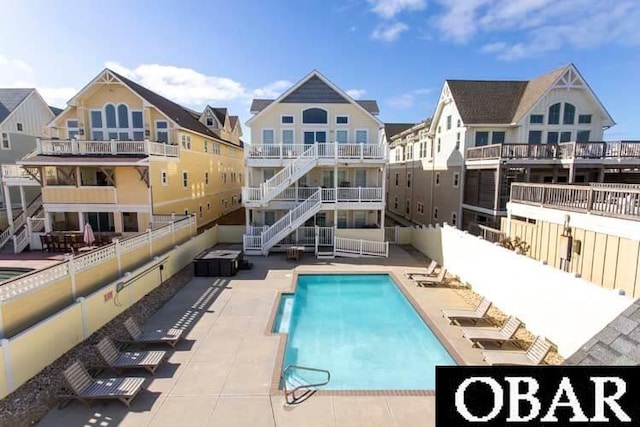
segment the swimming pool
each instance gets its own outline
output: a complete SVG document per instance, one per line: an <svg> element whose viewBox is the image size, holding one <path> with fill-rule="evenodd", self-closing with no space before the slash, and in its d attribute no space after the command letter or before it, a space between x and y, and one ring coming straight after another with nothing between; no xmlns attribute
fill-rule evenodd
<svg viewBox="0 0 640 427"><path fill-rule="evenodd" d="M344 275L299 275L295 295L282 295L272 332L289 333L282 366L297 365L325 369L331 372L331 382L322 389L335 390L433 390L435 386L435 365L454 365L455 362L399 289L388 274L348 274Z"/></svg>

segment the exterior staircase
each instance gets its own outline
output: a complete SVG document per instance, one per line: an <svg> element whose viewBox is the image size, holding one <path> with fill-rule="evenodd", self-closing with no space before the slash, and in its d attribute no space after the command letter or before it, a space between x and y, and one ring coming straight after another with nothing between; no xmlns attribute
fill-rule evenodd
<svg viewBox="0 0 640 427"><path fill-rule="evenodd" d="M317 144L312 144L299 156L293 160L271 178L261 184L259 188L243 188L243 201L250 204L252 203L261 206L265 206L272 200L286 189L291 186L299 179L312 170L318 164L318 148Z"/></svg>
<svg viewBox="0 0 640 427"><path fill-rule="evenodd" d="M250 235L243 236L244 250L248 255L257 254L268 255L270 249L279 242L305 223L309 219L315 215L320 209L322 205L321 188L318 188L312 195L266 229L259 235L250 236Z"/></svg>
<svg viewBox="0 0 640 427"><path fill-rule="evenodd" d="M18 253L25 249L29 243L30 237L27 223L30 218L38 216L42 210L42 196L40 195L27 206L26 211L21 211L17 216L13 218L13 227L9 227L0 233L0 248L2 248L10 241L14 240L14 252Z"/></svg>

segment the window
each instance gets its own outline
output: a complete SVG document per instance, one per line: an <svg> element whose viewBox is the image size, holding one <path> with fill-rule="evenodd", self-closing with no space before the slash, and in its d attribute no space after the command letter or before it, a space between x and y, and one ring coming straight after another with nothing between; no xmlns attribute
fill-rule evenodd
<svg viewBox="0 0 640 427"><path fill-rule="evenodd" d="M293 124L294 122L294 116L292 115L283 115L281 118L281 123L284 124Z"/></svg>
<svg viewBox="0 0 640 427"><path fill-rule="evenodd" d="M349 119L348 116L336 116L336 124L343 124L345 125L349 123Z"/></svg>
<svg viewBox="0 0 640 427"><path fill-rule="evenodd" d="M143 115L142 111L133 111L131 112L132 120L132 128L137 129L141 129L144 127L143 122Z"/></svg>
<svg viewBox="0 0 640 427"><path fill-rule="evenodd" d="M455 150L459 150L460 146L460 132L457 132L456 137L456 141Z"/></svg>
<svg viewBox="0 0 640 427"><path fill-rule="evenodd" d="M535 131L531 130L530 132L529 130L529 136L528 143L531 144L540 144L542 139L542 131Z"/></svg>
<svg viewBox="0 0 640 427"><path fill-rule="evenodd" d="M366 130L356 130L355 135L356 143L359 144L367 144L368 142L368 131Z"/></svg>
<svg viewBox="0 0 640 427"><path fill-rule="evenodd" d="M475 146L478 147L488 145L489 137L489 132L485 131L476 131L475 138Z"/></svg>
<svg viewBox="0 0 640 427"><path fill-rule="evenodd" d="M168 176L167 171L163 170L162 172L161 170L161 183L163 186L167 186L168 184Z"/></svg>
<svg viewBox="0 0 640 427"><path fill-rule="evenodd" d="M586 130L588 131L579 131L577 132L576 141L579 142L589 142L590 138L590 131Z"/></svg>
<svg viewBox="0 0 640 427"><path fill-rule="evenodd" d="M366 187L366 169L362 169L358 168L355 172L355 186L358 187Z"/></svg>
<svg viewBox="0 0 640 427"><path fill-rule="evenodd" d="M531 114L530 117L530 123L533 124L543 124L544 122L544 115L542 114Z"/></svg>
<svg viewBox="0 0 640 427"><path fill-rule="evenodd" d="M212 117L207 117L206 120L206 126L212 126L214 125L214 121Z"/></svg>
<svg viewBox="0 0 640 427"><path fill-rule="evenodd" d="M461 127L461 119L458 119L457 122L457 126L458 128Z"/></svg>
<svg viewBox="0 0 640 427"><path fill-rule="evenodd" d="M570 142L571 140L572 132L568 131L564 131L560 133L560 142Z"/></svg>
<svg viewBox="0 0 640 427"><path fill-rule="evenodd" d="M428 145L426 141L420 143L420 157L422 158L427 157L427 145Z"/></svg>
<svg viewBox="0 0 640 427"><path fill-rule="evenodd" d="M211 208L210 202L207 202L207 211L210 211L210 206Z"/></svg>
<svg viewBox="0 0 640 427"><path fill-rule="evenodd" d="M553 132L548 132L547 135L547 144L557 144L559 139L559 133L555 131Z"/></svg>
<svg viewBox="0 0 640 427"><path fill-rule="evenodd" d="M163 143L167 144L169 143L169 139L168 124L166 121L156 121L156 137L157 141Z"/></svg>
<svg viewBox="0 0 640 427"><path fill-rule="evenodd" d="M407 188L411 188L411 181L412 175L409 171L409 173L407 173Z"/></svg>
<svg viewBox="0 0 640 427"><path fill-rule="evenodd" d="M434 207L433 216L434 220L437 220L438 218L438 208L436 207Z"/></svg>
<svg viewBox="0 0 640 427"><path fill-rule="evenodd" d="M306 131L303 133L304 143L306 145L311 145L315 143L326 143L327 139L326 140L326 135L327 135L326 131Z"/></svg>
<svg viewBox="0 0 640 427"><path fill-rule="evenodd" d="M207 140L203 140L203 150L206 154L208 151L208 142Z"/></svg>
<svg viewBox="0 0 640 427"><path fill-rule="evenodd" d="M274 144L275 140L274 131L273 129L263 129L262 132L262 144Z"/></svg>
<svg viewBox="0 0 640 427"><path fill-rule="evenodd" d="M437 143L437 152L439 153L441 150L441 140L442 139L438 138Z"/></svg>
<svg viewBox="0 0 640 427"><path fill-rule="evenodd" d="M328 116L327 111L319 108L309 108L304 110L302 114L302 120L303 124L328 124Z"/></svg>
<svg viewBox="0 0 640 427"><path fill-rule="evenodd" d="M578 123L581 124L590 124L591 122L592 115L590 114L580 114L578 117Z"/></svg>
<svg viewBox="0 0 640 427"><path fill-rule="evenodd" d="M458 188L459 186L459 174L460 173L456 172L453 175L453 186L454 188Z"/></svg>
<svg viewBox="0 0 640 427"><path fill-rule="evenodd" d="M564 106L563 124L567 125L565 124L573 125L575 121L575 106L569 103L565 103Z"/></svg>
<svg viewBox="0 0 640 427"><path fill-rule="evenodd" d="M16 131L19 132L23 132L23 124L21 123L16 123Z"/></svg>
<svg viewBox="0 0 640 427"><path fill-rule="evenodd" d="M405 213L406 215L410 215L410 200L408 199L406 200L405 209Z"/></svg>
<svg viewBox="0 0 640 427"><path fill-rule="evenodd" d="M450 130L452 125L452 116L450 115L448 115L446 119L447 123L446 122L447 130Z"/></svg>
<svg viewBox="0 0 640 427"><path fill-rule="evenodd" d="M435 177L435 185L438 186L440 185L440 173L438 172L436 172Z"/></svg>
<svg viewBox="0 0 640 427"><path fill-rule="evenodd" d="M347 228L347 212L345 211L338 211L338 224L337 222L338 228Z"/></svg>
<svg viewBox="0 0 640 427"><path fill-rule="evenodd" d="M188 173L187 171L183 171L182 173L183 185L184 188L188 188Z"/></svg>
<svg viewBox="0 0 640 427"><path fill-rule="evenodd" d="M399 184L399 173L396 172L395 175L395 185L398 186Z"/></svg>
<svg viewBox="0 0 640 427"><path fill-rule="evenodd" d="M205 184L208 185L209 183L209 173L210 172L206 171L204 177L205 175Z"/></svg>
<svg viewBox="0 0 640 427"><path fill-rule="evenodd" d="M126 105L122 104L120 105L119 105L117 109L118 115L118 127L121 128L128 128L129 126L128 108Z"/></svg>
<svg viewBox="0 0 640 427"><path fill-rule="evenodd" d="M549 107L548 124L559 124L560 122L560 112L561 104L557 103Z"/></svg>
<svg viewBox="0 0 640 427"><path fill-rule="evenodd" d="M413 158L413 145L412 143L408 143L406 149L406 160L412 160Z"/></svg>
<svg viewBox="0 0 640 427"><path fill-rule="evenodd" d="M191 148L191 139L190 135L184 135L184 133L181 137L182 144L182 148L185 149L190 150Z"/></svg>
<svg viewBox="0 0 640 427"><path fill-rule="evenodd" d="M1 144L2 149L10 149L10 146L9 137L8 133L3 132L2 135L2 146Z"/></svg>
<svg viewBox="0 0 640 427"><path fill-rule="evenodd" d="M495 131L493 132L492 133L492 144L504 144L505 140L505 132L503 131Z"/></svg>
<svg viewBox="0 0 640 427"><path fill-rule="evenodd" d="M203 209L202 205L199 205L199 218L202 218L203 216Z"/></svg>
<svg viewBox="0 0 640 427"><path fill-rule="evenodd" d="M105 110L106 122L107 128L117 128L116 117L116 113L115 106L111 104L109 104L105 106Z"/></svg>
<svg viewBox="0 0 640 427"><path fill-rule="evenodd" d="M348 131L346 130L336 130L336 141L341 144L346 144L348 140Z"/></svg>
<svg viewBox="0 0 640 427"><path fill-rule="evenodd" d="M420 202L417 202L417 213L419 214L423 214L424 212L424 204Z"/></svg>
<svg viewBox="0 0 640 427"><path fill-rule="evenodd" d="M400 162L401 161L402 149L401 147L396 147L394 150L395 154L395 158L396 162Z"/></svg>
<svg viewBox="0 0 640 427"><path fill-rule="evenodd" d="M214 142L212 144L212 153L216 155L220 155L221 151L220 143Z"/></svg>
<svg viewBox="0 0 640 427"><path fill-rule="evenodd" d="M438 126L437 131L438 135L441 131L441 127L439 126Z"/></svg>
<svg viewBox="0 0 640 427"><path fill-rule="evenodd" d="M283 129L282 132L282 143L285 145L293 145L294 141L294 131L291 129Z"/></svg>
<svg viewBox="0 0 640 427"><path fill-rule="evenodd" d="M399 201L398 197L394 197L394 210L397 210L398 208L398 201Z"/></svg>
<svg viewBox="0 0 640 427"><path fill-rule="evenodd" d="M353 213L354 221L354 227L357 228L364 228L365 224L365 214L367 213L360 211L356 211Z"/></svg>
<svg viewBox="0 0 640 427"><path fill-rule="evenodd" d="M72 119L74 120L67 120L67 138L70 139L77 139L79 135L79 123L77 119Z"/></svg>
<svg viewBox="0 0 640 427"><path fill-rule="evenodd" d="M451 217L451 225L456 226L457 224L457 214L456 212L452 212Z"/></svg>

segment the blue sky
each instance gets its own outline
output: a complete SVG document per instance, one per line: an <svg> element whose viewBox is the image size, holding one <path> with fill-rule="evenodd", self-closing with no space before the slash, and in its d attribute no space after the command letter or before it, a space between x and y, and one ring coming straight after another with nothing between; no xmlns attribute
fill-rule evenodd
<svg viewBox="0 0 640 427"><path fill-rule="evenodd" d="M53 105L60 106L107 65L184 105L199 108L208 103L228 107L245 121L249 118L248 105L252 97L275 97L311 70L316 69L355 97L378 100L383 122L415 122L433 114L444 79L529 79L573 61L618 124L605 134L606 139L640 139L640 35L640 2L636 0L597 1L591 0L339 0L125 1L72 1L0 0L3 19L0 25L0 86L36 86Z"/></svg>

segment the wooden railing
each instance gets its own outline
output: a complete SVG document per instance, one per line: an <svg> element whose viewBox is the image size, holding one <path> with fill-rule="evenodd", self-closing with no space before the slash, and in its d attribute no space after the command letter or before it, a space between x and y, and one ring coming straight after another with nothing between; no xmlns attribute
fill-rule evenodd
<svg viewBox="0 0 640 427"><path fill-rule="evenodd" d="M527 159L607 159L640 158L640 141L612 141L610 142L568 142L556 144L518 144L514 143L504 144L496 144L478 147L471 147L466 150L466 160Z"/></svg>
<svg viewBox="0 0 640 427"><path fill-rule="evenodd" d="M634 188L625 186L619 187L612 187L542 184L520 183L513 183L511 189L511 202L521 203L561 209L627 219L640 220L640 188Z"/></svg>
<svg viewBox="0 0 640 427"><path fill-rule="evenodd" d="M95 155L157 155L169 157L179 157L179 147L161 143L151 142L147 140L143 141L126 141L116 140L104 141L68 140L55 140L37 139L36 146L36 153L44 155L84 155L88 156Z"/></svg>

